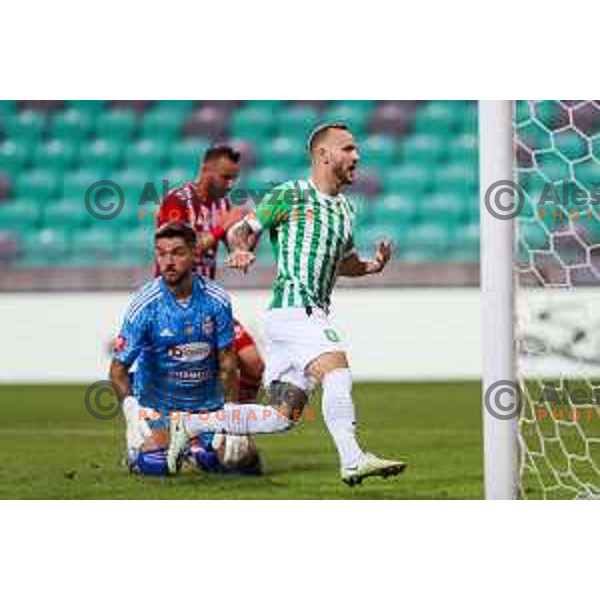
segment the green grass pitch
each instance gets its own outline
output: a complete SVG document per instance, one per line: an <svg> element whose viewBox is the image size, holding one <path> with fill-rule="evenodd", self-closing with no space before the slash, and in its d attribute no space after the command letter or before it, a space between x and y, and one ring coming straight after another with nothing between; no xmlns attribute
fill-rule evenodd
<svg viewBox="0 0 600 600"><path fill-rule="evenodd" d="M357 383L354 387L360 437L367 449L380 455L407 459L408 469L401 476L385 480L370 479L351 489L339 481L336 451L323 423L318 400L313 403L315 417L312 422L304 422L290 433L259 437L258 442L267 472L261 477L224 476L186 473L174 478L143 479L129 475L121 465L124 448L124 424L121 418L110 421L96 421L86 411L83 401L85 386L0 386L0 499L374 499L432 499L483 498L480 386L479 382L454 382L450 383Z"/></svg>

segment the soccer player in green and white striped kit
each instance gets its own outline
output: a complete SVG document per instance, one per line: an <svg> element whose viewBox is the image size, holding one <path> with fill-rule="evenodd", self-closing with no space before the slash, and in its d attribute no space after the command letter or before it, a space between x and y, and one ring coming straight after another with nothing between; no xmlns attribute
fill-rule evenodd
<svg viewBox="0 0 600 600"><path fill-rule="evenodd" d="M353 243L353 206L340 190L353 182L359 155L355 140L346 125L333 123L318 127L310 136L308 146L312 163L311 179L288 181L270 190L255 210L230 230L228 240L231 252L228 261L230 267L246 271L255 259L252 249L257 237L267 229L277 257L277 275L272 288L273 294L266 321L267 346L265 380L271 402L290 417L297 417L307 401L307 393L318 381L323 385L323 418L339 452L342 480L349 485L360 483L365 477L398 475L406 467L403 462L382 459L363 451L355 437L355 413L352 397L352 380L344 345L330 321L330 296L338 275L357 277L381 272L391 257L391 245L386 242L379 243L373 260L360 260Z"/></svg>

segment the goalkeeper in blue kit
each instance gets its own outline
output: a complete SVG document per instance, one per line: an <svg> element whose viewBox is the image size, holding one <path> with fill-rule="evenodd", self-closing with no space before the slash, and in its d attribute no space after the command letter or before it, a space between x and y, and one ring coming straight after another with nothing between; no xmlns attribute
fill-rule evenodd
<svg viewBox="0 0 600 600"><path fill-rule="evenodd" d="M187 224L169 223L159 229L155 236L156 259L161 275L143 287L129 304L120 333L115 342L114 354L110 369L111 380L119 387L124 398L123 407L127 428L127 458L130 471L146 475L177 474L184 459L206 471L227 472L228 468L218 450L224 439L245 439L249 434L272 433L288 429L293 423L274 408L255 404L237 405L238 374L236 354L233 347L234 331L230 300L225 291L213 282L196 274L194 270L196 235ZM129 369L136 360L138 365L132 385ZM251 462L243 467L251 470L257 466Z"/></svg>

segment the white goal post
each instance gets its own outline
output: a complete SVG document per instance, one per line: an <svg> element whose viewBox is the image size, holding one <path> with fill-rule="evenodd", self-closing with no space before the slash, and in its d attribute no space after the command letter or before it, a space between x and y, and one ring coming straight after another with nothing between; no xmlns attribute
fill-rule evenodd
<svg viewBox="0 0 600 600"><path fill-rule="evenodd" d="M491 194L498 193L497 206L510 208L515 199L509 186L497 184L513 180L513 101L479 101L480 222L481 240L480 261L482 322L482 379L485 497L489 499L515 499L518 493L518 411L510 410L518 401L505 382L515 382L516 389L514 325L514 283L513 266L514 220L499 218L489 210ZM503 414L494 414L490 409L490 401L500 409L507 407Z"/></svg>
<svg viewBox="0 0 600 600"><path fill-rule="evenodd" d="M479 105L482 367L485 497L489 499L537 498L542 499L600 499L600 100L545 100L541 101L481 101Z"/></svg>

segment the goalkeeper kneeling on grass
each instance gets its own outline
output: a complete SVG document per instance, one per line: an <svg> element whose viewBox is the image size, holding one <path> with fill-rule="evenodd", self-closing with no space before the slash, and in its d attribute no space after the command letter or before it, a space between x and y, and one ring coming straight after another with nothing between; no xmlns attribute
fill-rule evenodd
<svg viewBox="0 0 600 600"><path fill-rule="evenodd" d="M120 333L115 342L114 353L109 375L125 397L123 408L127 426L128 466L132 472L147 475L177 474L184 460L205 471L224 473L230 472L260 474L260 459L250 435L286 431L293 423L275 408L253 404L237 405L238 371L234 347L234 328L229 297L222 288L194 272L196 234L190 227L181 223L167 223L155 234L155 253L161 275L141 289L128 306ZM128 372L135 360L137 369L132 388Z"/></svg>

